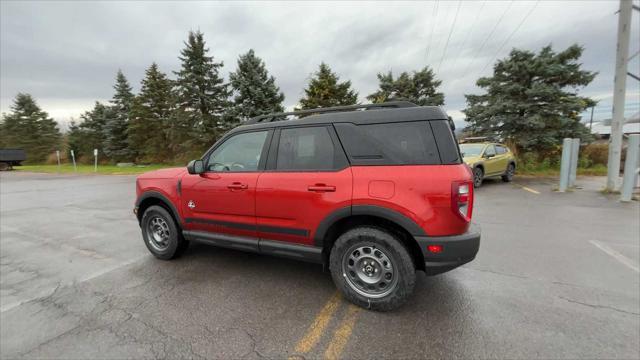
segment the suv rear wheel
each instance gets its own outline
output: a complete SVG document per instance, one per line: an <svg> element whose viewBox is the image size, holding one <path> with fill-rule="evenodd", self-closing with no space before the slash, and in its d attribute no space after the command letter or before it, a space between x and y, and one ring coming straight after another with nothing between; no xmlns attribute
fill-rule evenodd
<svg viewBox="0 0 640 360"><path fill-rule="evenodd" d="M146 209L141 220L141 227L145 244L150 252L159 259L168 260L175 258L185 251L188 246L189 242L184 239L172 217L166 209L160 206L154 205Z"/></svg>
<svg viewBox="0 0 640 360"><path fill-rule="evenodd" d="M507 168L504 175L501 176L503 182L511 182L513 178L515 172L515 168L514 164L510 163Z"/></svg>
<svg viewBox="0 0 640 360"><path fill-rule="evenodd" d="M473 176L474 188L478 188L482 185L484 174L483 168L477 167L473 169Z"/></svg>
<svg viewBox="0 0 640 360"><path fill-rule="evenodd" d="M407 250L395 236L379 228L365 226L352 229L341 235L336 241L330 254L330 267L333 280L336 286L348 300L359 306L373 310L386 311L392 310L402 305L412 293L415 285L415 268L412 258Z"/></svg>

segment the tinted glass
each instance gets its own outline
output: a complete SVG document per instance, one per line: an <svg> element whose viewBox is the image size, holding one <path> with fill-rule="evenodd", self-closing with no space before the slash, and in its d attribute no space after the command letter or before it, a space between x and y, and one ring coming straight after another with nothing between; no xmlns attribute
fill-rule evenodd
<svg viewBox="0 0 640 360"><path fill-rule="evenodd" d="M386 123L366 125L342 124L335 124L342 143L351 159L353 165L399 165L422 164L436 164L440 163L436 145L428 123L421 121L419 122L408 122Z"/></svg>
<svg viewBox="0 0 640 360"><path fill-rule="evenodd" d="M495 155L496 153L493 145L488 145L484 152L484 155Z"/></svg>
<svg viewBox="0 0 640 360"><path fill-rule="evenodd" d="M457 140L454 133L451 128L449 122L445 120L434 120L429 122L433 131L433 134L436 141L442 164L458 164L461 162L460 153Z"/></svg>
<svg viewBox="0 0 640 360"><path fill-rule="evenodd" d="M506 148L502 146L497 145L495 146L496 152L498 155L503 154L505 154L507 152Z"/></svg>
<svg viewBox="0 0 640 360"><path fill-rule="evenodd" d="M326 127L306 127L304 128L290 128L281 130L277 154L276 167L277 170L328 170L340 168L344 163L338 160L339 158L330 135Z"/></svg>
<svg viewBox="0 0 640 360"><path fill-rule="evenodd" d="M266 137L267 137L267 131L244 133L233 136L216 148L210 156L207 167L209 171L219 171L223 172L230 171L257 171Z"/></svg>

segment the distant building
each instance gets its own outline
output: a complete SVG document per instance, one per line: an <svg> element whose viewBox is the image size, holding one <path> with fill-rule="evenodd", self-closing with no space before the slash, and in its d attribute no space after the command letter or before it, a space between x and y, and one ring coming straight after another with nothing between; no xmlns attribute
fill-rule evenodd
<svg viewBox="0 0 640 360"><path fill-rule="evenodd" d="M591 129L591 133L602 139L608 139L611 134L611 119L607 119L602 121L597 122L593 122ZM629 135L630 134L640 134L640 112L639 112L631 116L626 119L623 125L623 134Z"/></svg>

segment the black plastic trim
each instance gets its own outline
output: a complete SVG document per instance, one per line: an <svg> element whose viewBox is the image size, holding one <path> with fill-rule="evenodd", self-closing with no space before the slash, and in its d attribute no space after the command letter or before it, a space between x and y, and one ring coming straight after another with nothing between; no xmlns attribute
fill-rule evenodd
<svg viewBox="0 0 640 360"><path fill-rule="evenodd" d="M341 208L331 213L322 220L317 228L314 237L314 242L315 246L322 247L326 234L330 227L338 221L350 216L365 215L380 217L395 223L403 228L413 236L428 236L419 225L409 218L394 210L374 205L353 205L353 206Z"/></svg>
<svg viewBox="0 0 640 360"><path fill-rule="evenodd" d="M144 200L150 198L155 198L160 200L164 202L170 209L174 217L179 223L182 227L183 222L177 210L171 201L165 196L161 193L156 191L146 191L137 198L135 204L135 208L138 209ZM137 214L138 220L141 221L143 215L144 214L138 211Z"/></svg>
<svg viewBox="0 0 640 360"><path fill-rule="evenodd" d="M230 235L200 231L183 231L183 235L185 239L205 242L217 246L253 252L259 252L259 246L257 238Z"/></svg>
<svg viewBox="0 0 640 360"><path fill-rule="evenodd" d="M304 237L308 236L309 232L308 230L304 229L270 226L262 225L257 225L225 221L199 218L186 218L185 221L187 223L198 223L221 226L243 230L256 231L271 233L300 236Z"/></svg>
<svg viewBox="0 0 640 360"><path fill-rule="evenodd" d="M436 237L424 236L419 236L415 238L424 256L425 262L425 272L429 275L434 275L451 270L457 267L473 260L476 256L479 250L481 236L481 232L479 226L472 224L467 232L463 234L451 236L440 236ZM443 249L442 253L436 254L428 252L427 247L430 245L441 245Z"/></svg>
<svg viewBox="0 0 640 360"><path fill-rule="evenodd" d="M259 244L260 252L266 254L284 257L317 263L322 263L322 248L320 247L303 245L284 242L260 239Z"/></svg>
<svg viewBox="0 0 640 360"><path fill-rule="evenodd" d="M283 257L316 263L322 263L322 248L312 246L269 240L261 239L253 237L247 237L201 231L183 231L183 235L187 240L198 241L216 246L234 249L243 251L256 252L264 254Z"/></svg>
<svg viewBox="0 0 640 360"><path fill-rule="evenodd" d="M368 215L377 216L386 219L395 223L402 227L413 236L428 236L425 232L419 225L409 218L402 214L394 210L388 208L372 205L352 205L352 215Z"/></svg>
<svg viewBox="0 0 640 360"><path fill-rule="evenodd" d="M316 230L314 237L314 245L319 247L323 246L324 239L329 228L338 221L345 218L351 216L351 205L334 211L327 216L321 221Z"/></svg>

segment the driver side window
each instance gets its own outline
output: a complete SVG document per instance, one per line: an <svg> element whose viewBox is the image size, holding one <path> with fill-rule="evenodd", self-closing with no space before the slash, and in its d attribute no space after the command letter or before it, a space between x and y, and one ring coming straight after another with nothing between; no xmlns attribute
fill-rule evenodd
<svg viewBox="0 0 640 360"><path fill-rule="evenodd" d="M231 137L214 150L209 157L207 164L207 171L224 172L236 172L257 171L265 141L267 136L268 131L259 131L257 132L242 133Z"/></svg>

